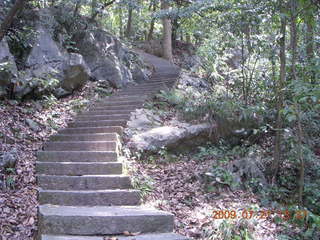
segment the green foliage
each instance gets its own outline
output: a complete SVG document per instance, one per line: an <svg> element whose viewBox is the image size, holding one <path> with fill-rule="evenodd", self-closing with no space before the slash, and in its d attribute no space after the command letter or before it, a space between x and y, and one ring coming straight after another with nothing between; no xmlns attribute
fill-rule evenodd
<svg viewBox="0 0 320 240"><path fill-rule="evenodd" d="M242 220L224 220L216 227L211 226L204 229L204 235L205 239L212 240L218 239L233 240L254 240L254 234L253 236L254 228L254 224L252 221L244 219L240 219Z"/></svg>
<svg viewBox="0 0 320 240"><path fill-rule="evenodd" d="M154 181L151 177L144 175L141 175L137 176L133 176L132 179L132 184L134 188L140 191L140 194L143 199L144 199L153 191L154 187Z"/></svg>
<svg viewBox="0 0 320 240"><path fill-rule="evenodd" d="M80 112L84 110L85 108L89 106L89 100L85 99L75 99L71 101L70 100L70 104L72 108L75 112Z"/></svg>
<svg viewBox="0 0 320 240"><path fill-rule="evenodd" d="M45 108L49 108L55 105L56 105L58 100L57 99L54 95L50 94L52 95L49 95L43 96L42 104Z"/></svg>

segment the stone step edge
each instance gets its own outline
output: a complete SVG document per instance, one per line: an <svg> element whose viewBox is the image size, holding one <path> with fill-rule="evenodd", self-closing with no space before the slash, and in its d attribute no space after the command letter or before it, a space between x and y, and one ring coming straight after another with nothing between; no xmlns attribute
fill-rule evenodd
<svg viewBox="0 0 320 240"><path fill-rule="evenodd" d="M190 239L184 236L178 234L172 233L155 233L153 234L143 234L135 236L118 236L120 235L114 236L110 236L110 238L113 237L118 240L190 240ZM62 236L46 235L42 235L41 239L39 240L104 240L109 238L106 236Z"/></svg>

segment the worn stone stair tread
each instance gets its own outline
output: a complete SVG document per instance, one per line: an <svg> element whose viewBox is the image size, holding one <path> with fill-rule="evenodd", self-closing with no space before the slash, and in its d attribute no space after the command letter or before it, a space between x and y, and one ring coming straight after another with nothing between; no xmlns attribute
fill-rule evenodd
<svg viewBox="0 0 320 240"><path fill-rule="evenodd" d="M58 131L58 133L63 134L77 134L82 133L80 134L97 133L117 133L120 135L124 134L123 133L123 127L121 126L105 126L103 127L69 127Z"/></svg>
<svg viewBox="0 0 320 240"><path fill-rule="evenodd" d="M37 177L38 185L42 188L46 190L93 190L116 189L128 189L132 188L131 181L129 177L124 175L92 175L70 176L48 175L38 174Z"/></svg>
<svg viewBox="0 0 320 240"><path fill-rule="evenodd" d="M113 126L122 126L122 127L126 126L127 122L127 119L121 119L117 120L103 120L89 121L85 121L77 120L74 122L69 123L68 126L73 127L96 127Z"/></svg>
<svg viewBox="0 0 320 240"><path fill-rule="evenodd" d="M157 233L155 234L142 234L135 236L123 236L121 235L115 236L116 239L121 240L189 240L189 238L183 236L178 234L172 233ZM100 236L59 236L45 235L43 236L42 236L41 240L105 240L105 238Z"/></svg>
<svg viewBox="0 0 320 240"><path fill-rule="evenodd" d="M118 153L115 151L38 151L37 154L37 160L41 162L66 162L64 161L73 162L115 162L117 161Z"/></svg>
<svg viewBox="0 0 320 240"><path fill-rule="evenodd" d="M144 100L112 100L110 99L109 101L99 102L95 103L94 106L109 106L118 105L116 106L125 105L134 105L138 104L136 105L143 104L144 102Z"/></svg>
<svg viewBox="0 0 320 240"><path fill-rule="evenodd" d="M102 98L96 101L98 103L102 102L115 101L119 100L120 101L141 100L145 100L149 98L149 97L150 96L146 95L140 94L142 95L132 96L127 96L129 97L121 96L114 96L116 95L109 96L105 98Z"/></svg>
<svg viewBox="0 0 320 240"><path fill-rule="evenodd" d="M49 234L75 235L116 235L121 234L125 231L146 233L167 232L173 232L173 214L153 209L142 207L130 207L124 206L118 207L114 206L110 207L99 206L91 207L80 207L49 205L41 205L39 208L40 229L42 234L51 233Z"/></svg>
<svg viewBox="0 0 320 240"><path fill-rule="evenodd" d="M65 141L54 141L50 142L46 142L44 145L44 150L51 151L116 151L119 146L119 142L117 141Z"/></svg>
<svg viewBox="0 0 320 240"><path fill-rule="evenodd" d="M39 200L40 204L50 204L68 206L133 206L140 205L140 191L132 189L108 190L90 190L76 191L54 190L45 190L39 189Z"/></svg>
<svg viewBox="0 0 320 240"><path fill-rule="evenodd" d="M113 114L113 115L108 114L104 115L103 114L99 115L94 115L80 116L76 117L75 121L91 121L108 120L115 120L122 119L128 121L130 118L130 114Z"/></svg>
<svg viewBox="0 0 320 240"><path fill-rule="evenodd" d="M99 110L95 111L91 110L90 111L84 112L80 114L77 115L78 117L83 116L100 115L104 115L121 114L129 114L129 115L135 110Z"/></svg>
<svg viewBox="0 0 320 240"><path fill-rule="evenodd" d="M87 134L57 134L50 137L50 141L119 141L119 135L116 133L95 133L89 134L91 133Z"/></svg>
<svg viewBox="0 0 320 240"><path fill-rule="evenodd" d="M76 174L79 175L113 175L122 174L123 166L122 162L36 162L36 171L38 174L53 175L62 175L71 176Z"/></svg>
<svg viewBox="0 0 320 240"><path fill-rule="evenodd" d="M93 107L89 109L91 110L129 110L134 109L140 106L142 106L142 104L127 104L129 105L125 105L107 106L99 107L93 106Z"/></svg>

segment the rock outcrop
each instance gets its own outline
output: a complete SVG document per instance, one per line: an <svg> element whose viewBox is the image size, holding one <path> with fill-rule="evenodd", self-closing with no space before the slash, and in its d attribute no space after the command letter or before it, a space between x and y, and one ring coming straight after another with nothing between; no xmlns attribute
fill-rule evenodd
<svg viewBox="0 0 320 240"><path fill-rule="evenodd" d="M59 11L60 7L43 9L33 13L33 17L34 21L30 21L25 16L25 22L31 28L35 29L31 50L23 53L23 58L17 57L19 61L19 73L13 57L5 40L0 45L0 96L8 95L7 87L12 83L13 96L17 98L23 98L27 96L32 98L36 98L52 93L57 97L62 97L69 94L85 85L88 80L99 81L99 86L106 88L120 88L132 82L142 82L148 79L145 69L146 67L138 55L131 51L118 39L107 32L95 26L89 24L85 18L80 21L71 27L67 19L72 17L68 11ZM93 27L83 30L89 25ZM73 44L70 48L70 40ZM15 42L13 46L18 45Z"/></svg>
<svg viewBox="0 0 320 240"><path fill-rule="evenodd" d="M169 150L180 151L186 151L191 150L195 147L208 141L210 130L211 132L211 125L206 123L198 124L193 124L183 123L176 120L172 120L164 125L163 122L157 115L153 115L151 111L144 109L139 109L132 113L126 130L126 134L128 138L128 147L134 150L145 151L157 151L164 147Z"/></svg>
<svg viewBox="0 0 320 240"><path fill-rule="evenodd" d="M52 39L49 32L42 27L39 27L37 39L33 48L27 59L26 64L27 69L24 74L20 74L20 86L15 89L15 96L22 97L32 92L37 97L52 92L56 93L57 98L71 93L85 84L90 79L90 71L80 54L70 53L66 52L59 44ZM59 94L61 87L64 94Z"/></svg>
<svg viewBox="0 0 320 240"><path fill-rule="evenodd" d="M104 80L108 82L113 86L117 88L120 88L128 83L133 81L131 73L129 69L124 63L124 59L127 52L122 46L121 42L117 38L113 37L106 32L102 30L94 30L89 32L87 31L76 33L73 39L76 43L76 47L83 56L85 60L90 68L92 72L92 76L95 80L99 81Z"/></svg>
<svg viewBox="0 0 320 240"><path fill-rule="evenodd" d="M8 95L8 88L12 82L12 80L16 77L18 72L13 55L10 52L6 39L4 38L0 43L0 97L2 97Z"/></svg>

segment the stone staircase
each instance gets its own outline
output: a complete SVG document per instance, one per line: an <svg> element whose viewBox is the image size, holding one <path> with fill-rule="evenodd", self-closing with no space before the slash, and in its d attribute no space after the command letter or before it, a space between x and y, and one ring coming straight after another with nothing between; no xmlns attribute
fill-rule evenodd
<svg viewBox="0 0 320 240"><path fill-rule="evenodd" d="M123 174L123 167L118 157L121 149L120 138L132 111L142 106L146 99L160 90L171 87L179 75L179 70L166 61L150 55L143 55L155 68L155 72L149 81L139 85L127 87L116 94L94 104L88 111L77 116L74 122L70 123L67 128L60 130L57 135L52 136L49 142L44 144L43 151L39 151L36 165L37 177L39 188L39 223L38 240L100 240L109 239L109 236L117 236L111 239L160 240L187 240L185 237L172 233L174 225L174 216L169 213L153 209L148 209L140 205L139 191L132 189L130 177ZM124 231L132 233L141 233L136 236L123 236Z"/></svg>

